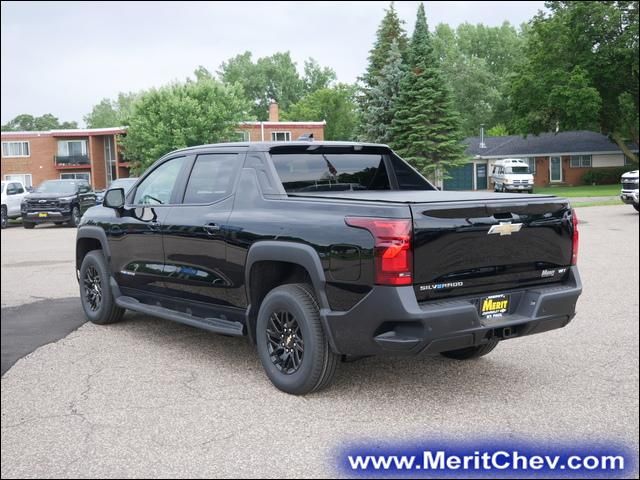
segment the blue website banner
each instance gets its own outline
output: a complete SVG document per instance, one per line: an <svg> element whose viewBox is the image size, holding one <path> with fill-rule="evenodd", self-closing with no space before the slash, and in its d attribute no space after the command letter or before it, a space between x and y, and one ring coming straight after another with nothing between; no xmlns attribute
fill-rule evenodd
<svg viewBox="0 0 640 480"><path fill-rule="evenodd" d="M600 442L596 443L580 442L547 443L520 441L470 441L460 442L428 440L405 445L383 444L379 442L361 443L344 448L338 453L340 473L353 477L476 478L480 477L497 478L638 478L637 464L638 457L637 452L620 444Z"/></svg>

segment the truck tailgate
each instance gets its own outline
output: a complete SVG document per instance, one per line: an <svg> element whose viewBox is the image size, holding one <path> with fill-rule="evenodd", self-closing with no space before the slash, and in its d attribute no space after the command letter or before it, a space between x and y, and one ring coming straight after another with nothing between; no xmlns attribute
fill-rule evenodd
<svg viewBox="0 0 640 480"><path fill-rule="evenodd" d="M427 203L411 204L414 232L414 287L419 301L477 293L498 292L502 289L512 289L527 285L561 281L566 276L572 257L572 235L571 210L566 200L549 197L537 199L527 196L527 200L482 202L478 201L460 202L455 205Z"/></svg>

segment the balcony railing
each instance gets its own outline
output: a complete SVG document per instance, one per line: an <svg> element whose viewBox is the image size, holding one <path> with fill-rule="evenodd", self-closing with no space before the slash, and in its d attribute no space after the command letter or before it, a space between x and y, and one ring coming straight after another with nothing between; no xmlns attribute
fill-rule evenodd
<svg viewBox="0 0 640 480"><path fill-rule="evenodd" d="M55 165L60 167L73 166L85 166L90 164L90 160L88 155L77 155L61 156L57 155L53 157Z"/></svg>

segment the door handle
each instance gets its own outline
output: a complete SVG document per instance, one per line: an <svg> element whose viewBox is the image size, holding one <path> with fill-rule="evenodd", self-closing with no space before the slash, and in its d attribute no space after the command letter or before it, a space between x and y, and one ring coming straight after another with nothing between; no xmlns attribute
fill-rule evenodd
<svg viewBox="0 0 640 480"><path fill-rule="evenodd" d="M209 223L204 225L204 229L208 235L214 235L221 230L220 226L214 223Z"/></svg>

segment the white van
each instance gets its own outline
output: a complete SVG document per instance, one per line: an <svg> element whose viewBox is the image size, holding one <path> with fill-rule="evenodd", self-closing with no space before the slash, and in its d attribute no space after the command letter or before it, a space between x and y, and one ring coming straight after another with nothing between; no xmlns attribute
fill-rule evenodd
<svg viewBox="0 0 640 480"><path fill-rule="evenodd" d="M496 192L508 192L520 191L532 193L534 185L534 178L529 169L529 165L525 160L519 159L504 159L496 162L491 175L494 183L494 188Z"/></svg>

